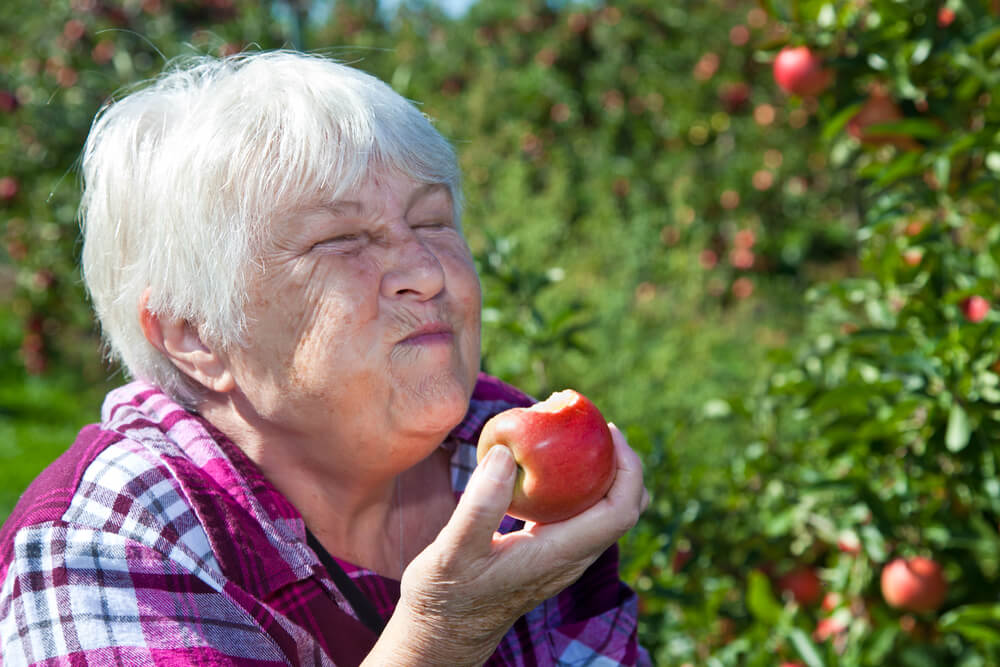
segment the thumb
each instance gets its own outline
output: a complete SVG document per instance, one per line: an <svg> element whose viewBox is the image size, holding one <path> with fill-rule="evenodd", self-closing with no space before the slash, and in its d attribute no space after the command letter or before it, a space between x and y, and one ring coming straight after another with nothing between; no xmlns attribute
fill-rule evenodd
<svg viewBox="0 0 1000 667"><path fill-rule="evenodd" d="M477 547L484 552L489 550L493 535L511 502L517 467L512 453L506 446L496 445L491 448L482 462L476 467L462 496L452 516L442 532L442 536L457 546Z"/></svg>

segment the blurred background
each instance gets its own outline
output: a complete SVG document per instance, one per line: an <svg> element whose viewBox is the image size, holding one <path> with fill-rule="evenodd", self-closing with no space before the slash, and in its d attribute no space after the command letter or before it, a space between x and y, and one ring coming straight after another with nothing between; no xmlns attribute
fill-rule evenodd
<svg viewBox="0 0 1000 667"><path fill-rule="evenodd" d="M569 386L588 394L643 455L654 504L622 546L624 578L641 594L640 637L660 665L1000 665L1000 353L996 304L1000 265L1000 0L630 0L579 2L532 0L3 0L0 23L0 520L37 472L68 446L81 426L97 419L102 394L124 378L105 362L78 270L78 157L94 113L119 90L157 73L175 56L287 47L323 52L377 75L420 106L460 151L467 201L465 228L485 286L484 369L540 397Z"/></svg>

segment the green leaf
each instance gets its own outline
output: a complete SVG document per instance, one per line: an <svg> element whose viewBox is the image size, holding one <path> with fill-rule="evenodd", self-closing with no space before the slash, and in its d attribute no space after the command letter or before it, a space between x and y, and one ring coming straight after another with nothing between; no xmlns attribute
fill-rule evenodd
<svg viewBox="0 0 1000 667"><path fill-rule="evenodd" d="M959 607L943 614L939 622L941 629L952 629L957 624L973 622L978 623L986 621L992 621L997 622L1000 626L1000 603L982 603L978 604L970 604Z"/></svg>
<svg viewBox="0 0 1000 667"><path fill-rule="evenodd" d="M782 614L782 608L774 596L770 582L764 574L758 571L752 571L748 577L747 606L753 616L763 624L772 626L777 624Z"/></svg>
<svg viewBox="0 0 1000 667"><path fill-rule="evenodd" d="M882 664L885 658L893 648L896 638L900 631L898 627L890 626L889 627L877 628L874 632L866 654L867 662L864 664Z"/></svg>
<svg viewBox="0 0 1000 667"><path fill-rule="evenodd" d="M824 667L824 662L815 645L804 631L798 628L792 628L789 633L789 640L795 648L799 655L806 663L810 667Z"/></svg>
<svg viewBox="0 0 1000 667"><path fill-rule="evenodd" d="M829 141L842 131L848 122L857 112L861 108L862 104L861 102L848 106L837 112L830 121L825 124L822 130L821 137L823 141Z"/></svg>
<svg viewBox="0 0 1000 667"><path fill-rule="evenodd" d="M950 452L958 452L964 449L969 441L971 433L968 416L965 410L958 401L953 402L949 413L948 422L945 440L946 446Z"/></svg>
<svg viewBox="0 0 1000 667"><path fill-rule="evenodd" d="M862 542L869 557L875 562L884 562L888 556L884 537L881 531L875 525L866 525L861 527L861 531Z"/></svg>
<svg viewBox="0 0 1000 667"><path fill-rule="evenodd" d="M987 31L983 34L969 47L969 51L984 53L988 50L994 48L1000 41L1000 27L996 27Z"/></svg>
<svg viewBox="0 0 1000 667"><path fill-rule="evenodd" d="M947 189L950 182L951 170L951 161L950 157L941 154L934 162L934 172L939 185L943 190Z"/></svg>
<svg viewBox="0 0 1000 667"><path fill-rule="evenodd" d="M1000 643L1000 604L970 604L953 610L942 616L939 624L940 630L956 632L973 641L992 644Z"/></svg>
<svg viewBox="0 0 1000 667"><path fill-rule="evenodd" d="M918 65L924 62L931 51L933 46L933 41L929 39L921 39L916 42L910 61L913 65Z"/></svg>
<svg viewBox="0 0 1000 667"><path fill-rule="evenodd" d="M996 151L992 151L987 154L985 161L986 166L992 171L996 172L1000 172L1000 152Z"/></svg>

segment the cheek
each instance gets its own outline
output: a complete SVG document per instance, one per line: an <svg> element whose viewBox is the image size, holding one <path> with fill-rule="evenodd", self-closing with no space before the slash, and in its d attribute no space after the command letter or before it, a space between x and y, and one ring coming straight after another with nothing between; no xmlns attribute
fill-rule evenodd
<svg viewBox="0 0 1000 667"><path fill-rule="evenodd" d="M335 273L330 266L318 263L308 271L291 271L263 285L250 303L252 338L258 339L260 353L275 355L273 360L296 358L302 355L314 355L319 348L329 348L331 344L344 339L347 331L366 315L369 291L364 286L371 281L369 267L352 267L347 271Z"/></svg>
<svg viewBox="0 0 1000 667"><path fill-rule="evenodd" d="M464 324L462 339L463 354L474 376L478 371L481 339L481 321L482 299L481 286L470 255L467 260L458 262L452 274L454 278L450 286L458 304Z"/></svg>
<svg viewBox="0 0 1000 667"><path fill-rule="evenodd" d="M455 294L465 307L473 306L478 320L478 312L481 307L481 288L478 275L470 252L464 244L451 248L439 255L448 276L450 291Z"/></svg>
<svg viewBox="0 0 1000 667"><path fill-rule="evenodd" d="M375 266L351 266L345 271L323 273L317 270L310 279L283 295L289 304L285 328L285 335L297 340L297 352L315 354L319 351L340 347L359 336L357 329L377 315L377 284Z"/></svg>

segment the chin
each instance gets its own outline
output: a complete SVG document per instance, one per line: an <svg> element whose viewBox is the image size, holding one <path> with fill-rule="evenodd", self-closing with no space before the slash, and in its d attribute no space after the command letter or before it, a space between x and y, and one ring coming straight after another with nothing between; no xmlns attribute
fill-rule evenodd
<svg viewBox="0 0 1000 667"><path fill-rule="evenodd" d="M442 438L456 426L466 415L474 383L454 374L426 378L407 389L401 412L413 416L410 422L415 430L437 434Z"/></svg>

